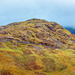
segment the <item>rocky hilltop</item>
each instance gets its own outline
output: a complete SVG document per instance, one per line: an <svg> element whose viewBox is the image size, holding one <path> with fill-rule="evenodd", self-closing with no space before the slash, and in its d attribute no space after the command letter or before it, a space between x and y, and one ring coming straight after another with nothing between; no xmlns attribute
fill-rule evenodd
<svg viewBox="0 0 75 75"><path fill-rule="evenodd" d="M0 61L1 59L0 66L0 74L3 75L63 75L64 72L64 75L75 75L75 54L75 35L72 34L67 30L57 23L55 22L49 22L45 20L39 19L34 18L23 22L15 22L4 26L0 26Z"/></svg>

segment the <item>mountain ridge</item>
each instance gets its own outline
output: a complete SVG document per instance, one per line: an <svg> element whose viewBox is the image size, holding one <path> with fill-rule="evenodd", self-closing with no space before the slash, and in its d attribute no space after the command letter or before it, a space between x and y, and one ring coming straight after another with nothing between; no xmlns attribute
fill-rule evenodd
<svg viewBox="0 0 75 75"><path fill-rule="evenodd" d="M71 33L75 35L75 28L69 27L65 27L65 29L69 30Z"/></svg>

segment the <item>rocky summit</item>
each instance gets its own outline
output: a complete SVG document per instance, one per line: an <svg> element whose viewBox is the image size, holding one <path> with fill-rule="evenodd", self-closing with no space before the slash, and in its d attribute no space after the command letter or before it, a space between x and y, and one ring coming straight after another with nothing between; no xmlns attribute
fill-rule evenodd
<svg viewBox="0 0 75 75"><path fill-rule="evenodd" d="M4 26L0 26L0 75L75 75L75 35L74 35L70 32L57 23L55 22L51 22L45 21L47 20L33 18L23 22L15 22Z"/></svg>

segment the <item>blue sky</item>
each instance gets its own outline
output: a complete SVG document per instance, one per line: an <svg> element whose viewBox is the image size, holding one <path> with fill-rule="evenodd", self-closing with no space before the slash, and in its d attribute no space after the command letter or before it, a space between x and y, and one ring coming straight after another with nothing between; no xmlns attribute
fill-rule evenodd
<svg viewBox="0 0 75 75"><path fill-rule="evenodd" d="M74 27L75 29L75 0L0 0L0 26L3 25L10 24L8 23L23 21L33 18L46 19L44 20L52 21L56 22L62 25L63 26L67 26Z"/></svg>

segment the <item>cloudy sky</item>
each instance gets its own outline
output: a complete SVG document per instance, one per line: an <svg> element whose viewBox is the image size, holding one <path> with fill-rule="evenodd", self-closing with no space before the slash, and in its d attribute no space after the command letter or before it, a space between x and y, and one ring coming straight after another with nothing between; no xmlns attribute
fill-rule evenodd
<svg viewBox="0 0 75 75"><path fill-rule="evenodd" d="M23 21L33 18L46 19L44 20L52 21L56 22L62 25L63 26L68 26L72 27L71 26L75 28L75 0L0 0L0 26L3 25L10 24L8 23Z"/></svg>

